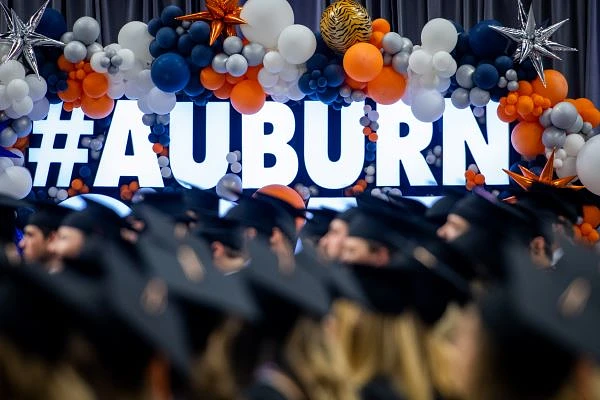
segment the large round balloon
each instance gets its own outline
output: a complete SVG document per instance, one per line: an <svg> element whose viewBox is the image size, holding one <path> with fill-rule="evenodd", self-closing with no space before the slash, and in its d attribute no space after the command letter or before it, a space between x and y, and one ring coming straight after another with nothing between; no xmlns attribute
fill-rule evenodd
<svg viewBox="0 0 600 400"><path fill-rule="evenodd" d="M278 38L282 31L287 27L294 24L294 12L287 0L248 0L244 5L240 15L247 23L240 26L243 35L251 42L258 43L269 49L276 49Z"/></svg>
<svg viewBox="0 0 600 400"><path fill-rule="evenodd" d="M280 53L287 62L293 64L301 64L306 62L315 52L317 45L316 39L314 33L306 26L296 24L288 27L283 30L278 40L278 48Z"/></svg>
<svg viewBox="0 0 600 400"><path fill-rule="evenodd" d="M566 79L563 74L558 71L550 69L544 70L546 86L544 84L538 76L532 84L534 92L546 98L550 99L552 107L553 106L562 101L567 97L568 91L568 84Z"/></svg>
<svg viewBox="0 0 600 400"><path fill-rule="evenodd" d="M428 90L424 91L420 91L415 94L412 100L411 110L416 118L421 121L428 123L436 121L442 116L445 109L445 104L443 96L437 90Z"/></svg>
<svg viewBox="0 0 600 400"><path fill-rule="evenodd" d="M266 98L262 87L257 81L249 80L244 80L234 86L231 92L231 104L239 113L248 115L256 113L261 110L264 105Z"/></svg>
<svg viewBox="0 0 600 400"><path fill-rule="evenodd" d="M152 80L156 86L164 92L175 93L185 88L190 78L190 72L186 60L178 54L174 53L166 53L157 58L152 65L151 74Z"/></svg>
<svg viewBox="0 0 600 400"><path fill-rule="evenodd" d="M124 48L132 50L138 60L140 60L145 66L149 66L153 58L150 53L149 46L154 38L148 32L148 27L145 23L138 21L131 21L122 27L118 35L118 43Z"/></svg>
<svg viewBox="0 0 600 400"><path fill-rule="evenodd" d="M531 122L523 121L516 125L511 134L511 143L517 152L527 158L535 158L536 156L544 153L545 148L542 142L542 135L544 131L544 127L537 122Z"/></svg>
<svg viewBox="0 0 600 400"><path fill-rule="evenodd" d="M14 198L21 199L27 196L31 190L32 186L32 178L28 169L20 166L8 166L0 175L0 194L6 195Z"/></svg>
<svg viewBox="0 0 600 400"><path fill-rule="evenodd" d="M403 75L399 74L390 66L385 66L377 77L373 80L369 82L367 86L369 95L377 104L389 105L393 104L400 100L404 94L406 86L406 81Z"/></svg>
<svg viewBox="0 0 600 400"><path fill-rule="evenodd" d="M369 15L366 9L357 2L350 0L340 0L335 2L325 9L321 17L320 26L320 30L322 37L325 42L331 49L340 53L344 53L353 45L360 42L369 42L372 34L372 23Z"/></svg>
<svg viewBox="0 0 600 400"><path fill-rule="evenodd" d="M591 192L597 195L600 195L600 174L597 172L600 171L600 157L598 156L600 153L600 136L595 136L586 142L586 143L580 150L577 156L576 168L579 179L584 186Z"/></svg>
<svg viewBox="0 0 600 400"><path fill-rule="evenodd" d="M357 43L348 50L344 56L343 61L343 67L348 76L358 82L369 82L379 75L383 67L384 61L380 51L373 45L369 43Z"/></svg>

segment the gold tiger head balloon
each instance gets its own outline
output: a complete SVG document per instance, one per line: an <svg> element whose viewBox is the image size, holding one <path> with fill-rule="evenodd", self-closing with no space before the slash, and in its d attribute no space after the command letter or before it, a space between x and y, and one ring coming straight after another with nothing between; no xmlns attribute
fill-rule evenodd
<svg viewBox="0 0 600 400"><path fill-rule="evenodd" d="M325 9L320 20L320 29L322 37L326 44L333 50L340 53L344 53L353 45L359 42L369 42L372 32L372 21L367 11L362 5L355 1L351 0L338 0Z"/></svg>

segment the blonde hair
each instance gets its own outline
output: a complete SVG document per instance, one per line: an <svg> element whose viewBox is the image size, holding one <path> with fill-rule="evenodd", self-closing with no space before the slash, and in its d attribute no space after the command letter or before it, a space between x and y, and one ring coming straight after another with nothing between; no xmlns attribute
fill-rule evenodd
<svg viewBox="0 0 600 400"><path fill-rule="evenodd" d="M78 374L69 364L61 362L52 364L34 355L27 355L23 353L8 339L0 337L0 398L8 398L15 400L92 400L96 398L90 388Z"/></svg>
<svg viewBox="0 0 600 400"><path fill-rule="evenodd" d="M352 380L358 387L362 387L378 376L383 376L389 379L396 390L400 393L405 395L411 400L430 400L434 398L434 393L425 358L424 330L420 321L412 312L406 312L399 316L390 316L363 311L348 337L348 341L345 346L350 367Z"/></svg>
<svg viewBox="0 0 600 400"><path fill-rule="evenodd" d="M347 378L349 372L341 348L335 338L328 336L322 323L307 317L299 317L292 331L286 340L283 351L283 357L288 366L307 396L311 400L331 400L335 399L352 400L357 399L357 395L352 384Z"/></svg>

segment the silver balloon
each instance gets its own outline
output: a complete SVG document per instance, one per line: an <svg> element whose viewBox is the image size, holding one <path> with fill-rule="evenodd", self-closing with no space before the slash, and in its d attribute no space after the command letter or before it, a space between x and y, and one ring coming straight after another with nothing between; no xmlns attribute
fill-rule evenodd
<svg viewBox="0 0 600 400"><path fill-rule="evenodd" d="M226 69L229 74L234 77L241 77L247 72L248 68L248 63L245 57L239 54L232 54L228 59L226 63Z"/></svg>
<svg viewBox="0 0 600 400"><path fill-rule="evenodd" d="M558 128L565 130L570 128L576 121L579 114L576 108L573 104L566 102L560 102L553 107L553 111L551 117L552 124Z"/></svg>
<svg viewBox="0 0 600 400"><path fill-rule="evenodd" d="M85 16L80 18L74 23L73 28L73 34L75 39L82 42L87 45L89 45L96 41L100 34L100 26L97 20L91 17Z"/></svg>
<svg viewBox="0 0 600 400"><path fill-rule="evenodd" d="M354 90L351 95L352 100L355 102L360 102L365 100L366 99L366 95L363 91L359 90Z"/></svg>
<svg viewBox="0 0 600 400"><path fill-rule="evenodd" d="M61 36L60 41L64 43L65 44L67 44L74 40L75 40L73 36L73 32L69 31L70 32L66 32Z"/></svg>
<svg viewBox="0 0 600 400"><path fill-rule="evenodd" d="M23 116L13 121L11 125L12 128L18 136L19 137L23 137L30 133L32 128L32 122L30 118L26 116Z"/></svg>
<svg viewBox="0 0 600 400"><path fill-rule="evenodd" d="M402 51L402 52L395 54L392 59L392 66L395 71L401 74L406 73L407 73L408 70L410 54L407 52Z"/></svg>
<svg viewBox="0 0 600 400"><path fill-rule="evenodd" d="M14 145L15 144L17 139L17 135L14 130L10 127L5 127L0 133L0 146L6 147L10 147Z"/></svg>
<svg viewBox="0 0 600 400"><path fill-rule="evenodd" d="M242 53L247 60L249 65L251 67L260 65L263 61L265 53L265 47L258 43L251 43L243 47Z"/></svg>
<svg viewBox="0 0 600 400"><path fill-rule="evenodd" d="M384 63L384 65L390 65L392 61L393 56L392 55L388 53L384 53L383 57Z"/></svg>
<svg viewBox="0 0 600 400"><path fill-rule="evenodd" d="M501 88L506 88L508 84L508 80L504 77L500 77L498 83L498 87Z"/></svg>
<svg viewBox="0 0 600 400"><path fill-rule="evenodd" d="M0 122L8 121L7 120L11 118L7 116L5 112L6 111L0 111Z"/></svg>
<svg viewBox="0 0 600 400"><path fill-rule="evenodd" d="M518 79L518 75L515 69L510 69L506 71L505 76L508 81L517 81Z"/></svg>
<svg viewBox="0 0 600 400"><path fill-rule="evenodd" d="M81 41L74 40L67 44L64 49L64 55L67 60L72 63L77 63L85 59L87 55L87 48Z"/></svg>
<svg viewBox="0 0 600 400"><path fill-rule="evenodd" d="M403 46L401 51L403 52L410 53L413 51L413 45L412 41L408 38L407 37L403 37Z"/></svg>
<svg viewBox="0 0 600 400"><path fill-rule="evenodd" d="M101 44L96 42L93 43L87 46L87 59L91 59L92 55L98 52L104 51L103 50L103 48Z"/></svg>
<svg viewBox="0 0 600 400"><path fill-rule="evenodd" d="M144 114L142 117L142 123L146 126L151 126L155 124L156 120L156 115L154 114Z"/></svg>
<svg viewBox="0 0 600 400"><path fill-rule="evenodd" d="M103 57L100 61L101 68L102 67L108 69L110 66L111 62L110 58L106 57Z"/></svg>
<svg viewBox="0 0 600 400"><path fill-rule="evenodd" d="M352 90L349 86L342 86L339 91L340 96L344 98L348 98L351 96Z"/></svg>
<svg viewBox="0 0 600 400"><path fill-rule="evenodd" d="M389 32L384 35L382 42L382 46L386 53L394 55L402 51L404 44L403 37L399 34L395 32Z"/></svg>
<svg viewBox="0 0 600 400"><path fill-rule="evenodd" d="M508 82L507 87L509 91L513 92L518 90L519 88L519 83L516 81L512 80Z"/></svg>
<svg viewBox="0 0 600 400"><path fill-rule="evenodd" d="M165 114L163 115L158 115L156 118L156 122L162 125L168 125L170 122L170 116L169 114Z"/></svg>
<svg viewBox="0 0 600 400"><path fill-rule="evenodd" d="M556 148L561 147L564 145L566 138L566 132L553 126L550 126L543 131L542 138L542 142L546 148Z"/></svg>
<svg viewBox="0 0 600 400"><path fill-rule="evenodd" d="M460 109L464 109L470 106L469 90L462 88L458 88L452 93L451 98L452 103L456 108Z"/></svg>
<svg viewBox="0 0 600 400"><path fill-rule="evenodd" d="M212 65L213 70L218 73L223 74L227 72L226 64L228 57L225 53L219 53L213 58Z"/></svg>
<svg viewBox="0 0 600 400"><path fill-rule="evenodd" d="M545 128L550 127L552 124L551 120L552 108L547 108L542 114L539 119L539 123Z"/></svg>
<svg viewBox="0 0 600 400"><path fill-rule="evenodd" d="M242 39L237 36L229 36L224 40L223 45L223 49L226 54L231 55L235 54L239 54L242 52L243 44Z"/></svg>
<svg viewBox="0 0 600 400"><path fill-rule="evenodd" d="M119 72L119 68L118 67L114 65L110 65L108 68L108 72L110 75L114 75L118 73Z"/></svg>
<svg viewBox="0 0 600 400"><path fill-rule="evenodd" d="M578 113L576 121L569 129L568 127L567 132L569 133L577 133L581 131L583 127L584 122L581 116Z"/></svg>
<svg viewBox="0 0 600 400"><path fill-rule="evenodd" d="M474 84L472 77L474 73L476 68L472 65L468 64L464 64L457 69L456 74L456 78L457 82L462 88L469 89L473 88Z"/></svg>
<svg viewBox="0 0 600 400"><path fill-rule="evenodd" d="M223 176L218 182L216 186L216 191L217 195L227 200L231 201L235 201L239 199L239 195L242 191L242 182L240 177L234 174L230 174L230 173Z"/></svg>
<svg viewBox="0 0 600 400"><path fill-rule="evenodd" d="M483 107L487 105L490 100L490 93L487 91L476 87L472 89L471 88L469 96L470 102L471 104L477 107Z"/></svg>
<svg viewBox="0 0 600 400"><path fill-rule="evenodd" d="M117 67L119 67L121 66L123 62L123 58L121 57L122 56L116 55L112 57L110 61L111 61L111 64Z"/></svg>
<svg viewBox="0 0 600 400"><path fill-rule="evenodd" d="M581 128L582 133L583 133L587 135L589 134L593 131L593 127L591 123L587 122L586 121L583 125L582 130Z"/></svg>

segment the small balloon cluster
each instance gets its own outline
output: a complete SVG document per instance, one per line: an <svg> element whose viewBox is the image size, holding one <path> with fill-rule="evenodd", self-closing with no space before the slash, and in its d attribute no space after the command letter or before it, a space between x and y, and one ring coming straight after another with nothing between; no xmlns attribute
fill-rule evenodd
<svg viewBox="0 0 600 400"><path fill-rule="evenodd" d="M226 155L226 160L232 173L237 174L241 173L242 170L241 157L242 156L241 151L237 150L236 151L230 152Z"/></svg>
<svg viewBox="0 0 600 400"><path fill-rule="evenodd" d="M466 182L465 186L468 191L472 191L475 187L480 186L485 186L485 176L480 173L479 169L476 164L471 164L464 173Z"/></svg>
<svg viewBox="0 0 600 400"><path fill-rule="evenodd" d="M140 188L139 182L134 180L128 184L124 184L120 186L120 198L125 201L132 201L133 198L137 192Z"/></svg>
<svg viewBox="0 0 600 400"><path fill-rule="evenodd" d="M70 186L67 190L67 193L68 197L72 197L76 196L80 194L86 194L90 192L90 187L86 184L84 180L79 178L77 178L72 180Z"/></svg>
<svg viewBox="0 0 600 400"><path fill-rule="evenodd" d="M364 116L360 118L359 124L363 127L363 134L365 135L369 142L377 142L378 138L377 132L379 128L379 124L378 122L379 118L379 114L375 109L374 111L370 105L365 105L363 109L364 113Z"/></svg>
<svg viewBox="0 0 600 400"><path fill-rule="evenodd" d="M169 157L165 155L162 155L158 157L158 164L160 168L162 178L169 179L173 177L172 170L170 166L170 161Z"/></svg>
<svg viewBox="0 0 600 400"><path fill-rule="evenodd" d="M170 122L170 118L169 114L160 115L158 114L153 113L149 114L143 114L142 121L145 126L149 127L151 131L148 137L149 141L154 144L158 143L164 147L168 147L170 143L169 126Z"/></svg>
<svg viewBox="0 0 600 400"><path fill-rule="evenodd" d="M441 169L442 165L442 161L443 149L441 145L437 145L430 149L428 150L425 159L428 165L431 165Z"/></svg>

